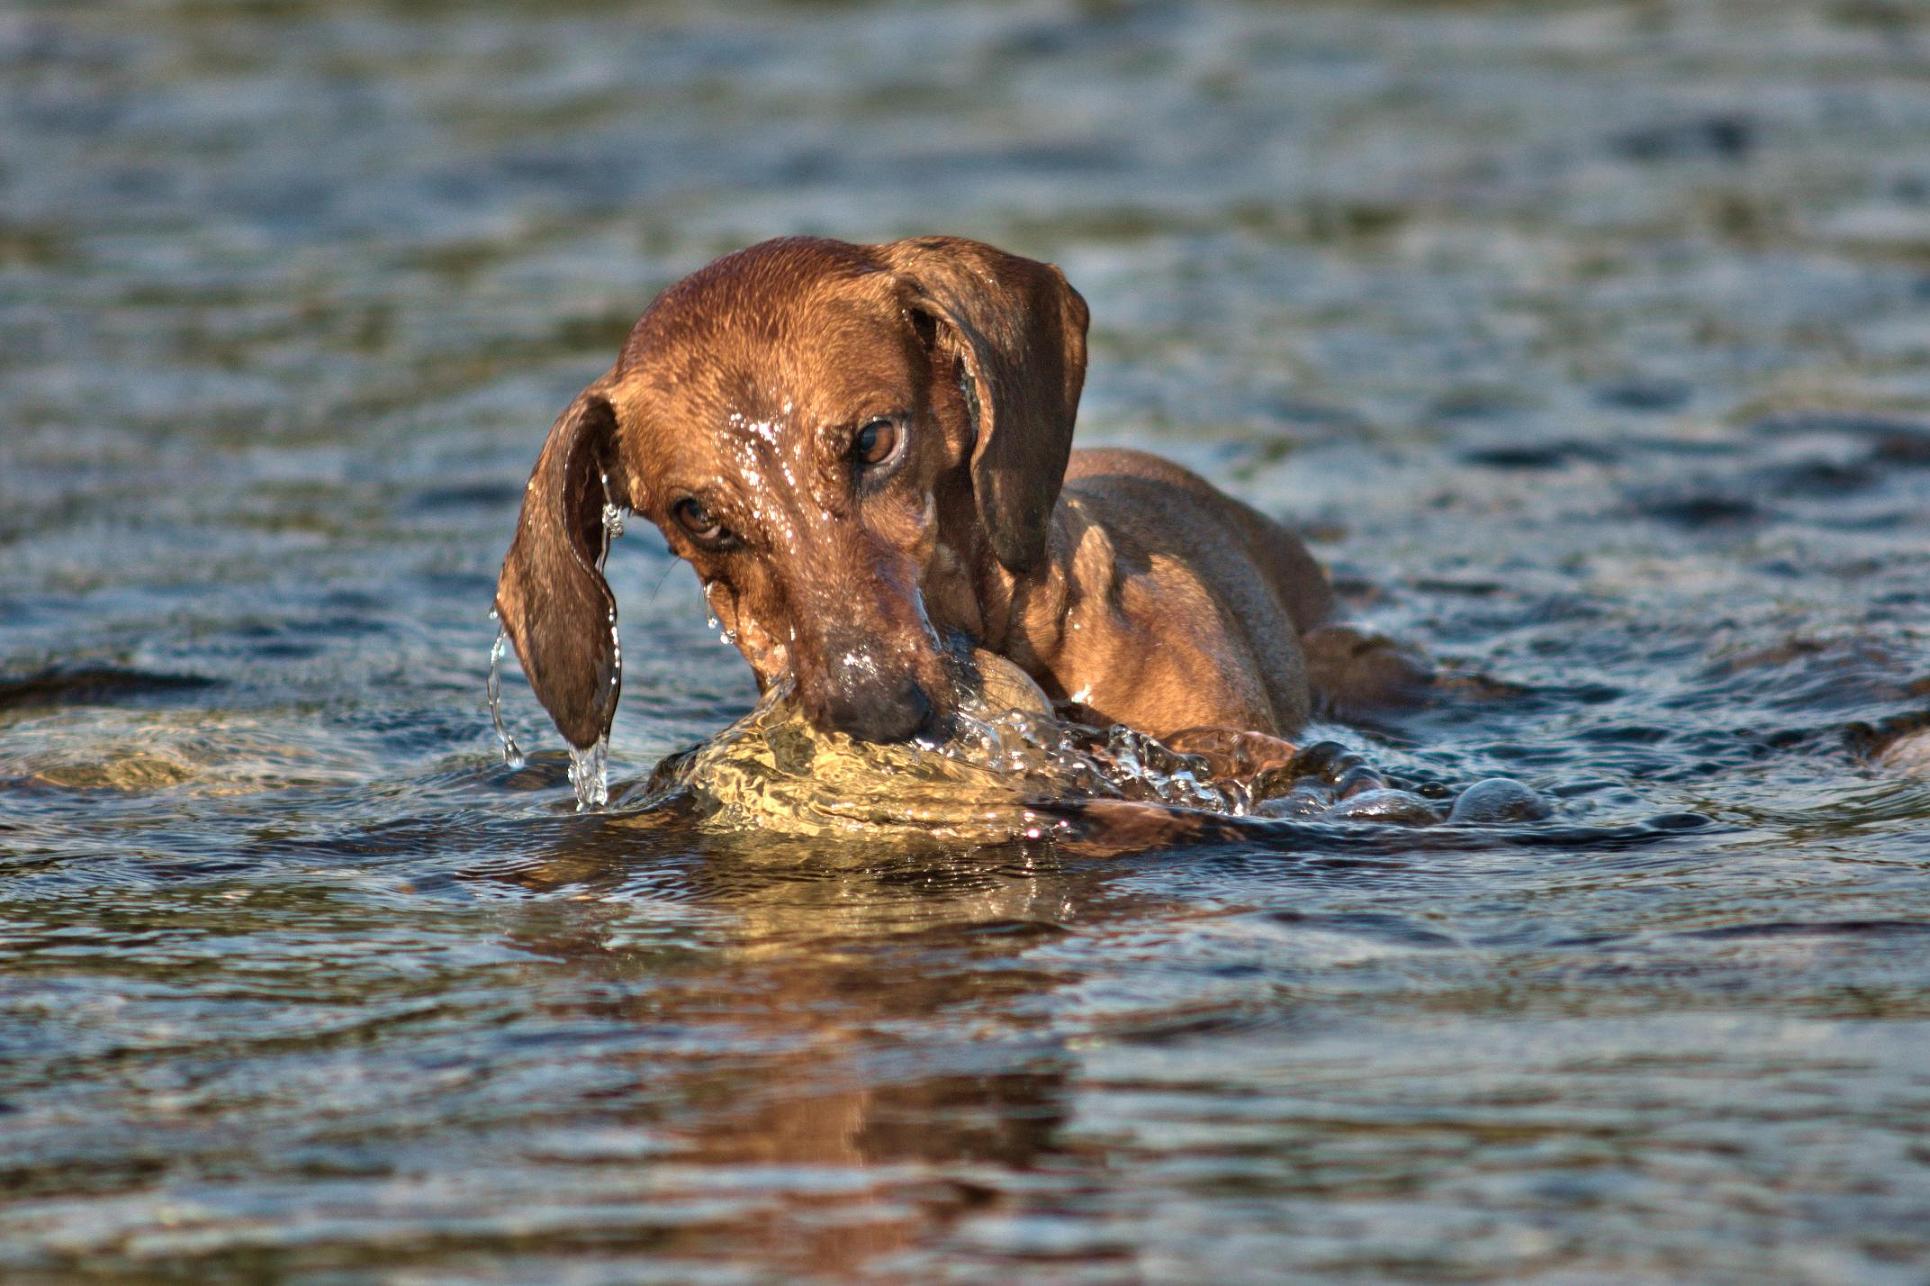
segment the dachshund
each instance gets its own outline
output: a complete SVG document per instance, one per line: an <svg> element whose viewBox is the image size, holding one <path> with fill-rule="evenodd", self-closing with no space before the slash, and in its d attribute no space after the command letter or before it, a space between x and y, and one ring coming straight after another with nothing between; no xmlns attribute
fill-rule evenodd
<svg viewBox="0 0 1930 1286"><path fill-rule="evenodd" d="M621 683L614 598L601 572L609 508L644 514L699 575L710 607L766 689L787 675L811 724L874 743L941 735L958 699L951 660L961 647L980 647L1012 661L1071 717L1100 726L1123 724L1184 747L1258 734L1265 742L1294 733L1310 716L1316 687L1389 670L1370 642L1328 626L1335 598L1321 569L1297 536L1183 468L1138 450L1070 450L1086 365L1087 305L1057 268L958 237L921 237L872 246L793 236L729 254L664 290L635 325L611 370L584 388L547 433L498 582L496 608L535 693L570 743L586 748L608 733Z"/></svg>

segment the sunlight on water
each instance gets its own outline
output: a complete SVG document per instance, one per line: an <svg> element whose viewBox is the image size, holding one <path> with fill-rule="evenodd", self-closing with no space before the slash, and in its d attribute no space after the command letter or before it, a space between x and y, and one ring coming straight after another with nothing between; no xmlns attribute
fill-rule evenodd
<svg viewBox="0 0 1930 1286"><path fill-rule="evenodd" d="M29 2L0 14L0 1281L1579 1281L1920 1282L1930 1258L1930 234L1930 12L1908 0L1343 0L1289 5L977 0L753 5L152 0L138 7ZM1076 443L1151 449L1305 533L1351 617L1430 654L1441 688L1417 709L1305 727L1287 756L1073 726L1027 692L971 697L944 746L873 747L818 734L712 639L701 581L638 516L607 569L629 644L609 746L566 757L503 640L479 631L546 424L612 360L653 295L725 250L804 231L868 241L954 231L1059 265L1092 312ZM617 453L582 504L585 563L613 546L629 491Z"/></svg>

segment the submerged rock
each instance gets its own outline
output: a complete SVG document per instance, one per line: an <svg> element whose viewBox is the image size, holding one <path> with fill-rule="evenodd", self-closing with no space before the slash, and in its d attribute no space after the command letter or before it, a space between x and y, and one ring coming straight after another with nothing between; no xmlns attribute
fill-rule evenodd
<svg viewBox="0 0 1930 1286"><path fill-rule="evenodd" d="M1925 728L1899 737L1882 749L1877 756L1877 762L1887 768L1919 776L1930 777L1930 728Z"/></svg>
<svg viewBox="0 0 1930 1286"><path fill-rule="evenodd" d="M360 781L364 769L358 757L321 734L305 742L279 734L268 721L250 713L200 708L169 710L58 705L40 712L0 714L8 739L0 749L0 780L66 790L185 797L222 797L307 786Z"/></svg>

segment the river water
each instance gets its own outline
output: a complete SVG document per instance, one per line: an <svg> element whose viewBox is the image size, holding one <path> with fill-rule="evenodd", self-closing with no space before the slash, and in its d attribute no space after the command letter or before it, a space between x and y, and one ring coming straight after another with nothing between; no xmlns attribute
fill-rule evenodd
<svg viewBox="0 0 1930 1286"><path fill-rule="evenodd" d="M16 3L0 11L0 1266L8 1280L606 1281L1435 1279L1924 1281L1930 1251L1930 22L1903 0L1245 6L1168 3L470 5L159 0L127 6ZM1159 449L1308 532L1357 618L1425 648L1445 676L1437 703L1384 726L1318 728L1412 784L1516 777L1555 805L1546 821L1476 827L1278 820L1111 856L1045 841L972 845L718 829L645 805L651 767L752 707L748 667L708 629L696 581L637 523L611 555L626 661L608 812L576 812L560 743L512 670L505 713L531 759L505 768L483 702L492 582L541 433L660 287L719 253L779 233L871 238L955 231L1061 263L1095 317L1081 439Z"/></svg>

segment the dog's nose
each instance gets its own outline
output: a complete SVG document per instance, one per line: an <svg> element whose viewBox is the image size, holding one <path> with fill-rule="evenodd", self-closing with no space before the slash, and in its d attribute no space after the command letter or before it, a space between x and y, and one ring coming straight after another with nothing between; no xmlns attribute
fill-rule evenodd
<svg viewBox="0 0 1930 1286"><path fill-rule="evenodd" d="M908 678L894 685L866 685L835 690L825 704L826 722L833 728L861 741L877 743L897 743L912 739L932 727L935 711L930 698L915 680Z"/></svg>

